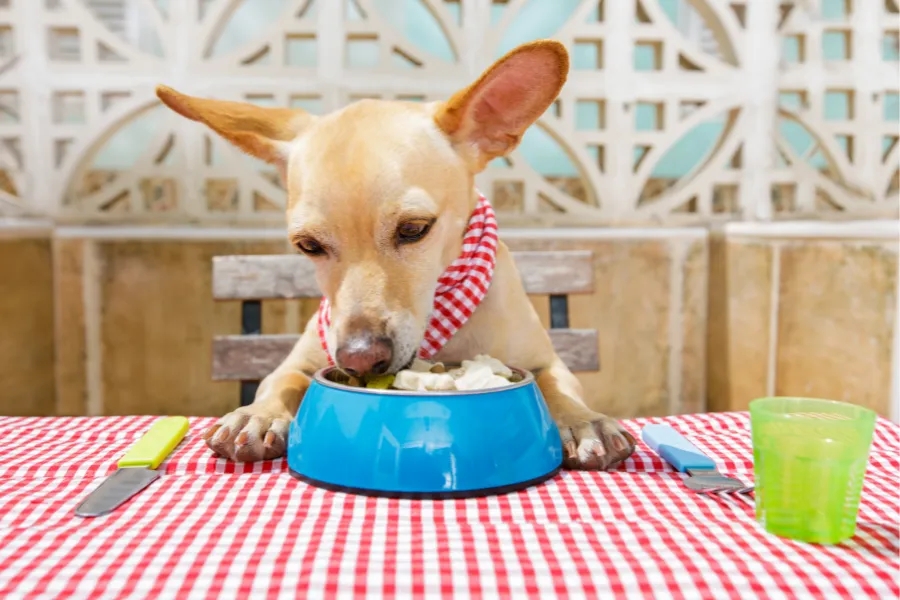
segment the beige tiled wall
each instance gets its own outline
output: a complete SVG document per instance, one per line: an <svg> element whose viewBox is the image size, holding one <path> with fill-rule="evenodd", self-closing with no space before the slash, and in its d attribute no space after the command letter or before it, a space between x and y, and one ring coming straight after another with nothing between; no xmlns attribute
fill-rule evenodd
<svg viewBox="0 0 900 600"><path fill-rule="evenodd" d="M769 394L823 397L869 406L885 416L889 414L893 338L896 312L898 242L890 239L841 239L755 238L751 236L713 236L711 250L708 355L709 409L714 410L744 410L751 399Z"/></svg>
<svg viewBox="0 0 900 600"><path fill-rule="evenodd" d="M51 414L55 408L54 387L53 292L51 245L47 238L0 239L0 414L18 415L39 414Z"/></svg>
<svg viewBox="0 0 900 600"><path fill-rule="evenodd" d="M709 399L708 408L712 410L728 410L746 406L751 399L766 395L770 336L769 322L771 309L772 253L768 245L761 243L731 241L716 235L710 242L710 262L707 353L708 361L707 378Z"/></svg>
<svg viewBox="0 0 900 600"><path fill-rule="evenodd" d="M512 249L591 249L594 253L596 292L570 296L570 326L599 329L601 370L580 375L590 405L619 417L713 410L744 410L751 399L771 393L822 396L864 404L887 415L897 286L897 241L870 239L800 239L713 235L708 243L704 231L676 229L600 234L586 239L506 238ZM210 381L210 341L214 335L239 332L240 303L211 300L210 258L223 254L278 253L286 248L281 240L259 241L211 240L149 240L54 237L0 238L0 319L5 323L0 343L0 414L66 414L185 413L216 416L238 403L238 384ZM315 309L316 301L264 301L263 328L266 333L298 332ZM535 296L532 300L545 321L549 321L549 299Z"/></svg>

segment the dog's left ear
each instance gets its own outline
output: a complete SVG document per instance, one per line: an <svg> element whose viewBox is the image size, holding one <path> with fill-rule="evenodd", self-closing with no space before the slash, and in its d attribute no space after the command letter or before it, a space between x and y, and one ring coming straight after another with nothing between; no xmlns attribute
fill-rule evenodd
<svg viewBox="0 0 900 600"><path fill-rule="evenodd" d="M457 93L448 101L439 105L434 117L435 123L452 141L457 150L476 172L482 170L489 161L512 151L519 143L526 129L544 113L558 95L566 80L569 67L568 55L564 46L557 41L541 40L517 47L495 63L473 84Z"/></svg>
<svg viewBox="0 0 900 600"><path fill-rule="evenodd" d="M201 98L186 95L166 86L159 85L156 90L157 96L171 109L184 117L204 124L244 152L278 167L284 175L291 141L311 125L316 118L299 109L263 107L247 103Z"/></svg>

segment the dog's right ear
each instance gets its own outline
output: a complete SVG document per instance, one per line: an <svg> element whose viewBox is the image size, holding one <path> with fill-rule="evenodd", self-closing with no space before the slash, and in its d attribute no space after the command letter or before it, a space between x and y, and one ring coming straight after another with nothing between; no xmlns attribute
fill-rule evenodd
<svg viewBox="0 0 900 600"><path fill-rule="evenodd" d="M473 84L457 93L446 102L439 105L434 116L435 123L450 139L457 151L469 164L474 171L480 171L490 160L507 154L516 148L527 128L538 119L557 97L566 80L569 66L567 51L561 43L549 40L540 40L517 47L495 63Z"/></svg>
<svg viewBox="0 0 900 600"><path fill-rule="evenodd" d="M248 154L275 165L283 172L288 157L289 142L293 140L314 121L315 117L299 109L261 107L254 104L199 98L186 95L161 85L156 88L156 93L162 102L179 114L189 119L203 123L222 137Z"/></svg>

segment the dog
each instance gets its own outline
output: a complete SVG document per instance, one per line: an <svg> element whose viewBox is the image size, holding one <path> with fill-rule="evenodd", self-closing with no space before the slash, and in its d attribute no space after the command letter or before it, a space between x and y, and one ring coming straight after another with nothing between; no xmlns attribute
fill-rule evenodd
<svg viewBox="0 0 900 600"><path fill-rule="evenodd" d="M567 78L569 59L563 44L543 39L517 47L492 65L479 79L444 102L427 103L363 100L320 118L298 109L262 107L243 103L192 97L159 85L157 96L179 115L204 124L243 151L277 167L287 190L287 230L291 243L314 262L317 281L330 306L330 325L324 339L338 368L356 375L395 373L410 364L422 342L434 304L438 279L461 253L467 225L480 199L473 178L492 160L515 150L527 128L541 116L557 97ZM454 364L483 353L533 373L563 440L564 465L570 469L603 470L615 466L633 453L636 440L612 418L592 410L583 402L581 384L561 361L525 292L509 250L498 241L492 281L480 304L435 356L435 360ZM289 427L315 371L329 364L331 357L320 339L319 319L314 317L287 358L260 385L253 403L229 413L203 435L209 447L218 455L237 461L259 461L284 455Z"/></svg>

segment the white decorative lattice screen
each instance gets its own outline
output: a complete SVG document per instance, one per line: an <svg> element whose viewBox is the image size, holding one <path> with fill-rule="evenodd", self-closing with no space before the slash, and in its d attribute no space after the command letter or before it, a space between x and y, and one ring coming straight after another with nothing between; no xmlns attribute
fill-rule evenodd
<svg viewBox="0 0 900 600"><path fill-rule="evenodd" d="M570 47L574 65L564 93L508 161L497 161L478 179L507 223L562 225L613 224L677 224L725 219L898 217L898 29L898 0L389 0L0 0L0 216L49 216L65 222L280 223L284 196L275 172L233 150L203 129L160 108L152 89L161 81L189 93L328 112L364 96L426 101L448 97L515 44L539 37L559 38Z"/></svg>

